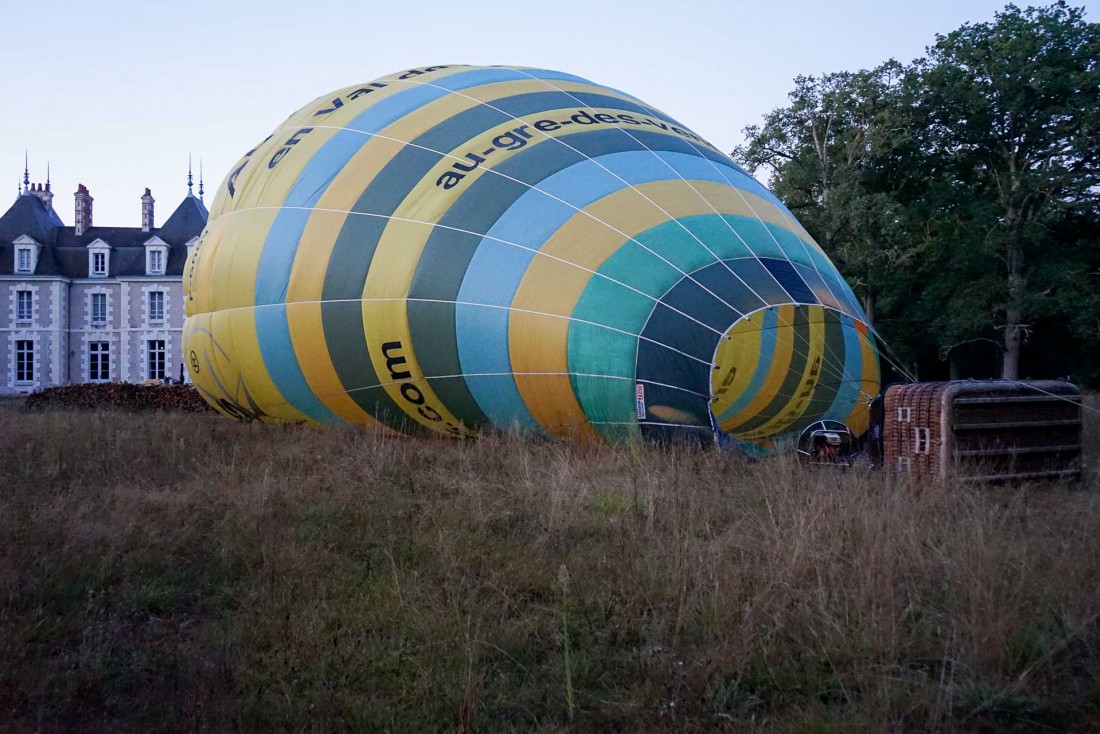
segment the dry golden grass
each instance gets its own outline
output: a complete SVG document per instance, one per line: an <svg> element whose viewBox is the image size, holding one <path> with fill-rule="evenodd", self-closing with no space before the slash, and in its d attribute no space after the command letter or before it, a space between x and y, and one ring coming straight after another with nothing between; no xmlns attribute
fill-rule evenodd
<svg viewBox="0 0 1100 734"><path fill-rule="evenodd" d="M870 471L809 471L787 458L752 464L729 454L530 442L503 436L468 442L386 438L350 429L275 429L234 424L216 416L38 413L0 408L0 731L440 730L931 731L1096 730L1100 725L1100 471L1100 424L1089 417L1090 468L1081 484L967 488L902 481Z"/></svg>

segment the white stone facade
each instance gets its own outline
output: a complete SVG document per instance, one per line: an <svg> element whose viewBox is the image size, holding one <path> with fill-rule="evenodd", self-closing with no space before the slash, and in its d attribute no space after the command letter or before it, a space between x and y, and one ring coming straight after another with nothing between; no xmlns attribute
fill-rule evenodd
<svg viewBox="0 0 1100 734"><path fill-rule="evenodd" d="M91 381L92 344L107 344L109 381L139 382L146 379L163 377L179 379L182 362L181 343L184 317L181 278L177 276L70 279L21 275L17 277L0 275L0 302L3 306L3 317L0 321L0 395L26 393L43 387ZM17 370L17 343L33 342L33 380L21 380ZM164 375L150 374L149 341L163 341L165 346ZM18 291L31 292L32 319L17 318ZM93 294L106 299L105 320L93 319ZM163 318L149 312L151 293L159 293L163 303Z"/></svg>
<svg viewBox="0 0 1100 734"><path fill-rule="evenodd" d="M92 221L92 197L81 183L75 195L77 226L67 227L53 210L49 184L31 185L26 177L14 205L0 216L0 395L27 393L44 387L85 382L138 382L149 379L181 379L183 362L181 351L184 310L182 283L185 262L209 216L201 200L191 193L189 176L187 196L159 230L154 224L154 202L148 188L141 200L142 227L95 227Z"/></svg>

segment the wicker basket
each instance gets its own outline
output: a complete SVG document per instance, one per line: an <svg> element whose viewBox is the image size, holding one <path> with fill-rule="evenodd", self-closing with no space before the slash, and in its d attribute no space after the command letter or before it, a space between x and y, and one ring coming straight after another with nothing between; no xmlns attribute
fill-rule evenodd
<svg viewBox="0 0 1100 734"><path fill-rule="evenodd" d="M883 453L885 467L925 477L954 478L977 481L1076 476L1080 474L1082 415L1080 390L1071 383L1055 381L1011 382L1003 381L958 381L921 383L891 386L884 395Z"/></svg>

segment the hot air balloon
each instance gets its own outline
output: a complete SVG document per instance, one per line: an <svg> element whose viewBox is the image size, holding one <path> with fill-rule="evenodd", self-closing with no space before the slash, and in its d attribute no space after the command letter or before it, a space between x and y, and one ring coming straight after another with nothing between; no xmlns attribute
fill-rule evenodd
<svg viewBox="0 0 1100 734"><path fill-rule="evenodd" d="M843 423L858 435L868 429L868 402L880 390L877 345L852 291L810 235L768 190L684 124L628 94L565 73L532 68L447 65L408 70L323 95L296 112L234 165L217 192L208 224L185 270L186 320L183 339L191 380L210 404L241 420L359 424L396 432L432 431L463 437L492 427L540 435L627 441L634 439L727 441L765 452L781 437L825 420Z"/></svg>

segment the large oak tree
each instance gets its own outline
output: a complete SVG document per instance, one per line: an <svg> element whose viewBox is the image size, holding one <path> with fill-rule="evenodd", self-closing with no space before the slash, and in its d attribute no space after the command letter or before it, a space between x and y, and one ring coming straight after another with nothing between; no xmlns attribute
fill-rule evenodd
<svg viewBox="0 0 1100 734"><path fill-rule="evenodd" d="M1050 248L1049 233L1054 224L1095 197L1100 175L1100 25L1086 22L1081 10L1059 2L1047 7L1021 10L1011 4L991 22L966 25L938 39L917 67L918 114L922 119L922 148L935 170L970 188L959 192L971 206L959 212L959 224L985 233L1001 285L992 304L997 327L1003 330L1003 379L1018 379L1023 337L1040 307L1035 301L1050 285L1031 280Z"/></svg>
<svg viewBox="0 0 1100 734"><path fill-rule="evenodd" d="M928 349L953 362L970 344L994 342L1001 347L1000 373L1006 380L1019 378L1023 345L1028 335L1046 350L1059 343L1072 354L1075 340L1100 346L1099 247L1094 223L1100 192L1100 25L1085 22L1083 10L1058 2L1047 7L1022 10L1010 4L990 22L969 24L935 40L924 58L905 68L891 60L875 70L796 78L789 105L766 115L763 124L745 129L747 142L733 154L751 170L767 170L773 187L823 245L863 299L868 314L910 357ZM1031 360L1046 370L1059 368L1057 361Z"/></svg>

